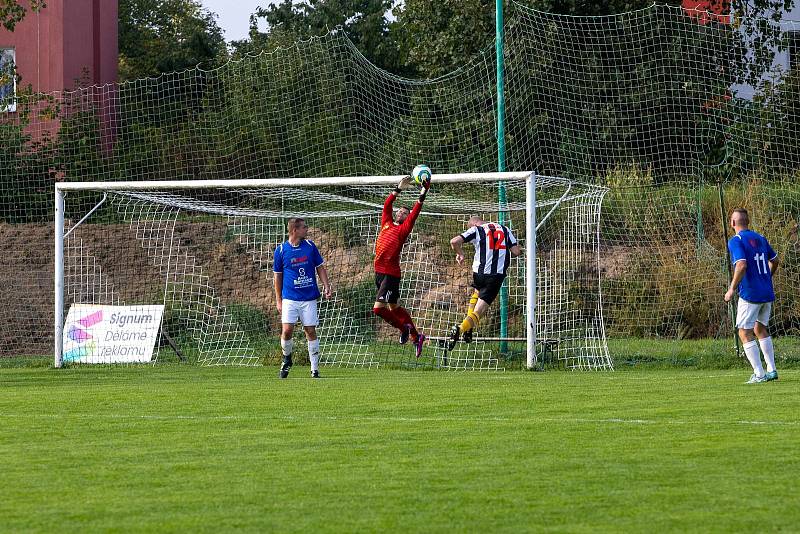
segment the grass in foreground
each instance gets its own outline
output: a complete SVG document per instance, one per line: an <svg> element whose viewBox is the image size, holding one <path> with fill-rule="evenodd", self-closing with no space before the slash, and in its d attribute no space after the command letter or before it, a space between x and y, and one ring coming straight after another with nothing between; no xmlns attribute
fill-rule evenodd
<svg viewBox="0 0 800 534"><path fill-rule="evenodd" d="M324 379L312 382L305 367L295 367L289 380L277 381L275 368L206 369L186 365L136 368L4 369L0 372L0 453L3 459L3 498L0 502L0 531L85 531L89 530L208 531L243 529L258 531L575 531L744 531L793 530L800 521L796 498L800 463L795 448L800 439L800 371L783 371L778 382L745 387L748 371L630 370L612 373L433 373L323 369Z"/></svg>

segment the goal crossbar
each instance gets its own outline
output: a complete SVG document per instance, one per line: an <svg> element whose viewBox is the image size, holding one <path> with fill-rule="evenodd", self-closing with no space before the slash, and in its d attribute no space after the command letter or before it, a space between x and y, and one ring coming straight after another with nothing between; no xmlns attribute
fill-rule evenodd
<svg viewBox="0 0 800 534"><path fill-rule="evenodd" d="M391 176L331 177L311 178L302 178L292 177L272 179L195 180L92 182L60 182L55 184L56 191L78 191L82 190L103 191L181 190L202 189L223 186L228 189L287 187L378 185L388 185L395 184L408 175L393 175ZM484 173L434 174L436 183L457 183L473 181L494 182L509 180L525 180L534 175L530 172L490 172Z"/></svg>

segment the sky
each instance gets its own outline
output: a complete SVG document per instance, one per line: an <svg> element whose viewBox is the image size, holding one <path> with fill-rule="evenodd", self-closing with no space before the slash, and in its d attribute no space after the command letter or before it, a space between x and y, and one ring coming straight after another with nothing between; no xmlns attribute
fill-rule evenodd
<svg viewBox="0 0 800 534"><path fill-rule="evenodd" d="M226 41L241 40L247 37L249 30L249 16L256 11L257 7L265 7L271 4L277 4L280 0L199 0L202 6L218 15L217 22L220 27L224 32ZM265 31L265 26L260 30Z"/></svg>
<svg viewBox="0 0 800 534"><path fill-rule="evenodd" d="M257 7L265 7L271 4L277 3L277 0L200 0L200 3L208 10L218 15L217 22L220 27L225 33L225 39L228 43L233 40L241 40L247 37L249 29L249 16L256 11Z"/></svg>

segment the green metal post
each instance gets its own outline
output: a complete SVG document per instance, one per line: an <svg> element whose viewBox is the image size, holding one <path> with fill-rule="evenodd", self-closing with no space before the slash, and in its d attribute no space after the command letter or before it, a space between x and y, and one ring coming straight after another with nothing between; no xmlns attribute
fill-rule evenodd
<svg viewBox="0 0 800 534"><path fill-rule="evenodd" d="M506 171L505 154L505 128L504 63L503 0L496 0L496 29L497 101L497 133L498 155L498 172ZM500 294L500 338L508 338L508 292L507 285L504 281ZM503 182L498 183L498 201L499 213L498 220L499 224L505 224L506 190ZM505 355L508 351L508 341L500 341L500 352Z"/></svg>
<svg viewBox="0 0 800 534"><path fill-rule="evenodd" d="M725 205L724 206L723 188L723 184L720 179L718 182L718 189L721 218L721 223L723 228L724 244L726 252L728 279L729 285L733 277L732 266L730 252L727 245L728 239L728 229ZM740 346L738 334L735 322L735 318L733 305L733 301L728 303L728 310L729 316L733 319L734 327L734 331L733 335L736 348L737 358L741 356Z"/></svg>
<svg viewBox="0 0 800 534"><path fill-rule="evenodd" d="M505 144L504 131L505 109L504 86L504 56L503 52L504 48L503 15L503 0L496 0L496 54L497 76L496 86L497 94L497 132L498 154L498 172L503 172L506 170L505 163ZM501 188L505 197L504 188Z"/></svg>
<svg viewBox="0 0 800 534"><path fill-rule="evenodd" d="M697 236L696 253L699 257L701 253L703 243L705 239L702 216L702 207L703 181L702 179L698 185L698 190L696 202L696 214L697 218L696 222L697 230Z"/></svg>

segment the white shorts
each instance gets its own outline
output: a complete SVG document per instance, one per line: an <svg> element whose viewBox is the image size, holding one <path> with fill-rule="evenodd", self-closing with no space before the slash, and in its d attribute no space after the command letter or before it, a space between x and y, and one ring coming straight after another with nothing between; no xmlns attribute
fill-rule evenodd
<svg viewBox="0 0 800 534"><path fill-rule="evenodd" d="M748 329L754 329L756 321L764 326L767 326L770 318L772 306L772 302L758 303L753 303L739 297L737 309L737 317L736 324L737 328Z"/></svg>
<svg viewBox="0 0 800 534"><path fill-rule="evenodd" d="M282 313L281 315L282 323L295 324L300 320L304 326L318 326L317 300L303 301L298 301L287 299L282 299Z"/></svg>

